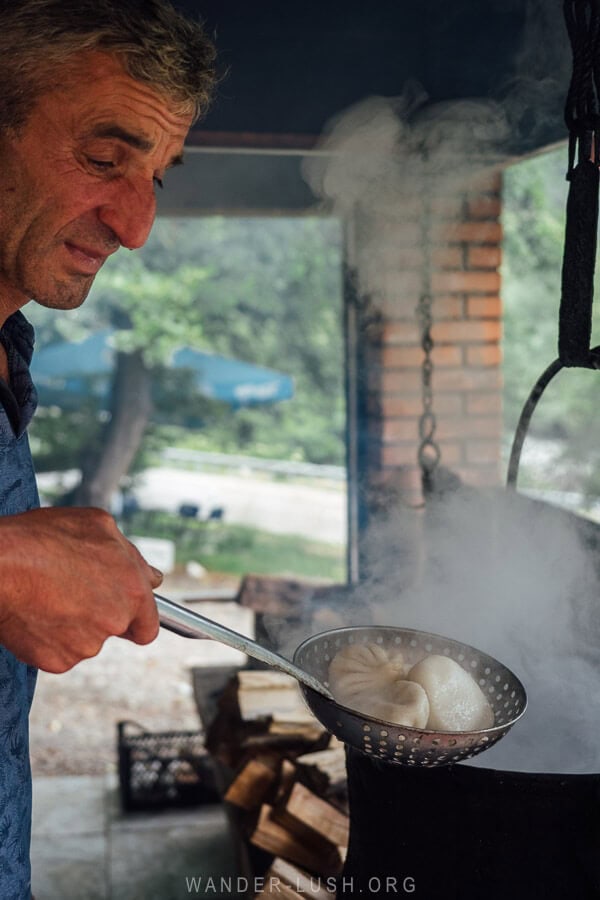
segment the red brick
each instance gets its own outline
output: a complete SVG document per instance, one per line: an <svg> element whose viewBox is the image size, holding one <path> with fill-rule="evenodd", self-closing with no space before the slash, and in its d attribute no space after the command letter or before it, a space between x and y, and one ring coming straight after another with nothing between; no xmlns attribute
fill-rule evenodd
<svg viewBox="0 0 600 900"><path fill-rule="evenodd" d="M470 366L499 366L502 361L502 351L499 344L489 344L478 346L470 346L466 348L466 363Z"/></svg>
<svg viewBox="0 0 600 900"><path fill-rule="evenodd" d="M478 220L491 220L498 219L501 213L501 199L497 196L489 196L481 195L468 200L467 205L467 218Z"/></svg>
<svg viewBox="0 0 600 900"><path fill-rule="evenodd" d="M481 438L500 437L502 430L502 421L500 416L462 417L443 417L439 416L437 422L436 435L441 439L447 438L462 439L473 438Z"/></svg>
<svg viewBox="0 0 600 900"><path fill-rule="evenodd" d="M502 228L500 222L484 222L469 221L465 222L456 222L451 225L447 224L441 224L434 232L438 240L444 239L451 243L462 242L484 244L499 244L502 240Z"/></svg>
<svg viewBox="0 0 600 900"><path fill-rule="evenodd" d="M456 293L460 292L469 293L498 293L500 289L500 273L493 271L445 271L432 274L432 284L434 293L445 292Z"/></svg>
<svg viewBox="0 0 600 900"><path fill-rule="evenodd" d="M386 395L380 398L380 414L382 418L395 418L404 416L411 417L418 417L422 411L422 400L420 395L416 394L408 397Z"/></svg>
<svg viewBox="0 0 600 900"><path fill-rule="evenodd" d="M395 443L414 442L418 444L419 440L419 429L418 418L413 418L386 419L383 423L382 434L382 438L385 443Z"/></svg>
<svg viewBox="0 0 600 900"><path fill-rule="evenodd" d="M490 296L488 297L468 297L467 300L466 312L469 319L499 319L502 315L502 302L500 296Z"/></svg>
<svg viewBox="0 0 600 900"><path fill-rule="evenodd" d="M435 322L432 329L432 336L435 344L448 343L466 343L499 342L501 335L500 321L482 320L451 321Z"/></svg>
<svg viewBox="0 0 600 900"><path fill-rule="evenodd" d="M460 416L463 411L465 403L465 396L461 393L442 393L434 397L433 411L437 415L456 416Z"/></svg>
<svg viewBox="0 0 600 900"><path fill-rule="evenodd" d="M434 371L433 380L434 393L439 392L460 392L500 390L501 378L499 370L493 367L485 369L439 369Z"/></svg>
<svg viewBox="0 0 600 900"><path fill-rule="evenodd" d="M502 189L502 173L501 169L491 170L492 169L480 172L470 178L467 185L467 190L469 195L485 193L496 194L500 193Z"/></svg>
<svg viewBox="0 0 600 900"><path fill-rule="evenodd" d="M421 346L409 347L388 346L383 348L381 360L382 366L386 369L393 369L400 368L404 369L419 368L423 365L424 353ZM463 362L463 356L462 347L433 347L433 364L441 368L447 366L461 366Z"/></svg>
<svg viewBox="0 0 600 900"><path fill-rule="evenodd" d="M414 471L420 480L422 472L418 466L418 443L409 445L389 444L382 447L382 464L386 467L409 467L412 463L415 467ZM450 467L454 467L464 462L464 446L457 442L441 442L439 445L441 453L440 463Z"/></svg>
<svg viewBox="0 0 600 900"><path fill-rule="evenodd" d="M483 440L480 441L474 440L466 443L466 456L467 462L478 464L492 464L499 467L501 460L501 447L499 441Z"/></svg>
<svg viewBox="0 0 600 900"><path fill-rule="evenodd" d="M396 445L390 444L382 447L381 458L382 464L387 467L394 467L401 466L416 465L418 461L417 452L418 449L416 444L404 445Z"/></svg>
<svg viewBox="0 0 600 900"><path fill-rule="evenodd" d="M380 410L382 418L396 418L404 416L419 418L423 411L422 397L419 393L411 396L396 396L386 395L381 398ZM439 415L459 415L463 414L464 400L463 394L458 393L439 394L434 399L434 414Z"/></svg>
<svg viewBox="0 0 600 900"><path fill-rule="evenodd" d="M373 306L381 315L379 322L379 333L382 343L386 338L387 330L390 325L395 326L396 323L416 326L417 322L416 317L417 297L413 305L403 304L392 305L384 298L380 297L376 297Z"/></svg>
<svg viewBox="0 0 600 900"><path fill-rule="evenodd" d="M457 319L463 319L465 311L465 303L463 298L455 295L436 295L433 299L433 315L436 320Z"/></svg>
<svg viewBox="0 0 600 900"><path fill-rule="evenodd" d="M491 392L473 393L466 395L466 409L467 415L500 415L502 411L502 397L499 391Z"/></svg>
<svg viewBox="0 0 600 900"><path fill-rule="evenodd" d="M391 345L384 347L382 355L382 364L386 369L419 367L423 365L424 352L420 346L410 347L400 347ZM443 367L452 366L461 366L463 362L462 348L455 346L440 346L433 349L433 361L435 366Z"/></svg>
<svg viewBox="0 0 600 900"><path fill-rule="evenodd" d="M467 248L467 269L496 269L500 266L502 258L502 251L501 246L488 245L484 246L469 246Z"/></svg>
<svg viewBox="0 0 600 900"><path fill-rule="evenodd" d="M445 346L434 346L432 353L432 359L435 368L458 367L462 366L464 361L463 356L463 348L459 346Z"/></svg>
<svg viewBox="0 0 600 900"><path fill-rule="evenodd" d="M434 248L431 253L431 262L434 269L442 270L451 269L462 269L464 260L463 248L459 245L450 245L439 248Z"/></svg>
<svg viewBox="0 0 600 900"><path fill-rule="evenodd" d="M401 394L420 393L422 385L422 380L420 370L416 368L414 369L406 369L384 370L381 380L381 388L384 393L389 394ZM442 372L447 370L439 370Z"/></svg>
<svg viewBox="0 0 600 900"><path fill-rule="evenodd" d="M385 369L418 367L422 365L423 357L423 351L420 345L410 346L384 345L382 352L381 364Z"/></svg>
<svg viewBox="0 0 600 900"><path fill-rule="evenodd" d="M464 447L462 443L449 441L440 441L441 459L440 461L442 465L451 466L455 466L463 461L464 461Z"/></svg>
<svg viewBox="0 0 600 900"><path fill-rule="evenodd" d="M420 334L417 322L415 320L403 322L392 321L383 326L382 338L385 344L392 345L392 344L410 346L420 343Z"/></svg>

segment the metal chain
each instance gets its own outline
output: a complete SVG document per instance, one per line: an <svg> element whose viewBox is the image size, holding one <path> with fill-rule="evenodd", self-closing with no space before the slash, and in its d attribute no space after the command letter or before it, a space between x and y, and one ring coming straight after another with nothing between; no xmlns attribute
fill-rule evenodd
<svg viewBox="0 0 600 900"><path fill-rule="evenodd" d="M422 394L423 412L419 420L419 430L420 444L418 450L418 460L421 470L424 495L433 491L433 476L441 457L441 451L434 438L437 424L433 408L433 364L432 355L434 344L431 332L433 324L432 308L433 302L431 287L431 227L431 213L429 197L425 196L423 206L423 213L421 222L422 242L424 257L422 272L422 290L416 310L421 332L421 344L424 354L422 366Z"/></svg>

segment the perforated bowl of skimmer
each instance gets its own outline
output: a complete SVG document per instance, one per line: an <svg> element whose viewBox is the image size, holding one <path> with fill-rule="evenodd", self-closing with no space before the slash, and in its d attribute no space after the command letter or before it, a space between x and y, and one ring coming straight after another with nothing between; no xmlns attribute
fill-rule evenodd
<svg viewBox="0 0 600 900"><path fill-rule="evenodd" d="M494 726L478 731L439 732L389 723L333 701L303 684L299 685L307 704L317 719L342 742L373 758L407 766L438 766L456 763L482 753L504 737L525 712L527 701L525 689L515 674L494 658L466 644L432 633L388 626L356 626L330 630L308 638L295 650L293 662L327 686L329 665L335 654L347 646L374 643L386 649L401 651L405 661L411 665L431 654L449 657L470 674L486 696L494 715Z"/></svg>

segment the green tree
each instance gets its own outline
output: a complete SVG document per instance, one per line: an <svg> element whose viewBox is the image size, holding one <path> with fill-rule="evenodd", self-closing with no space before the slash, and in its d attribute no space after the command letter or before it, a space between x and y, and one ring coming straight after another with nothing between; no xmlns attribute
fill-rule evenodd
<svg viewBox="0 0 600 900"><path fill-rule="evenodd" d="M342 383L341 295L339 229L335 221L324 219L227 219L217 217L206 219L159 219L144 250L136 254L122 253L106 264L83 308L67 316L38 308L33 310L39 343L79 339L107 325L116 329L117 358L108 417L91 405L59 416L43 409L32 430L32 439L54 465L61 453L66 460L78 455L83 474L75 502L104 505L142 448L155 445L165 420L172 426L165 433L173 440L173 424L193 420L204 423L201 432L179 434L179 440L190 445L325 462L343 461L344 409ZM265 409L245 409L235 412L197 396L188 378L169 369L169 358L174 349L187 344L286 371L296 379L295 400ZM64 437L69 420L87 440L71 436L58 452L56 436Z"/></svg>

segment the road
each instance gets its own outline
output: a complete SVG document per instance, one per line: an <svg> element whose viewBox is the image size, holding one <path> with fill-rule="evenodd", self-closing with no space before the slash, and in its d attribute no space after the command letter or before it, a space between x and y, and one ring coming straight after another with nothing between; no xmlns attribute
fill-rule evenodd
<svg viewBox="0 0 600 900"><path fill-rule="evenodd" d="M306 485L292 482L271 480L251 473L227 474L197 473L174 468L161 467L146 470L136 485L135 495L143 508L175 511L184 503L199 505L202 515L206 515L210 508L223 506L227 522L253 526L272 533L298 535L337 545L344 545L346 541L346 493L344 484Z"/></svg>

